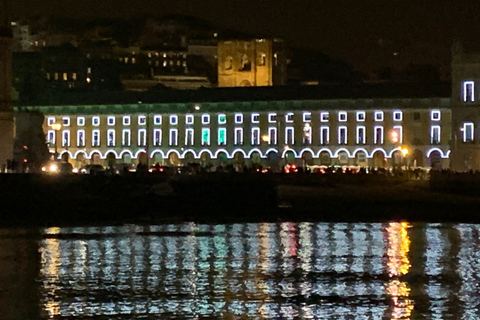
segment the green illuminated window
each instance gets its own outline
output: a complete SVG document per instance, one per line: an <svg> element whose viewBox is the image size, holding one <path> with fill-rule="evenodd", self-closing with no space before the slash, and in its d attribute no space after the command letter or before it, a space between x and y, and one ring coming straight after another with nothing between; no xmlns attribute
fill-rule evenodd
<svg viewBox="0 0 480 320"><path fill-rule="evenodd" d="M218 123L221 124L225 124L226 122L226 115L224 114L219 114L218 117Z"/></svg>
<svg viewBox="0 0 480 320"><path fill-rule="evenodd" d="M218 131L218 144L221 145L226 145L226 128L219 128Z"/></svg>
<svg viewBox="0 0 480 320"><path fill-rule="evenodd" d="M202 133L201 144L204 145L209 145L210 143L210 129L208 128L202 128Z"/></svg>

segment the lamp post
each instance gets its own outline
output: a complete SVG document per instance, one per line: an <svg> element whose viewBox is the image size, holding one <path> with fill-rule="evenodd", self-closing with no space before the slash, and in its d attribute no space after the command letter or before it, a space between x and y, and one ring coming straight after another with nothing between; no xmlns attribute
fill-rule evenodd
<svg viewBox="0 0 480 320"><path fill-rule="evenodd" d="M403 155L403 160L405 168L406 171L407 169L407 165L406 156L408 155L409 151L406 147L403 147L401 150L401 151Z"/></svg>
<svg viewBox="0 0 480 320"><path fill-rule="evenodd" d="M57 146L58 136L58 131L60 131L62 126L61 125L60 123L53 123L51 126L51 128L55 131L55 135L54 140L55 138L54 147L54 160L57 160L58 156L58 150Z"/></svg>

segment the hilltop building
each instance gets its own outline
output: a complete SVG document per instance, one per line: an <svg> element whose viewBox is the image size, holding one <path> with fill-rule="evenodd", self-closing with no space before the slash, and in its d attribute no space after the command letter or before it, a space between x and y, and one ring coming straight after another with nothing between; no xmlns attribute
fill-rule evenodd
<svg viewBox="0 0 480 320"><path fill-rule="evenodd" d="M287 80L286 75L286 70L287 60L283 41L279 39L254 39L250 40L236 40L220 41L218 44L218 86L223 87L274 86L285 85Z"/></svg>

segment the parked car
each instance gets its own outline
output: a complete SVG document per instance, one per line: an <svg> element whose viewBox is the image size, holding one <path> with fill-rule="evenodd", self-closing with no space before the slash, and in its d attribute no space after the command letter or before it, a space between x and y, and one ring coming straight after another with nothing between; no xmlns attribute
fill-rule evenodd
<svg viewBox="0 0 480 320"><path fill-rule="evenodd" d="M84 174L104 174L105 172L105 167L99 164L90 164L83 167L79 170L79 173Z"/></svg>
<svg viewBox="0 0 480 320"><path fill-rule="evenodd" d="M60 161L51 161L42 167L42 172L48 173L51 174L68 174L72 173L73 167L71 163Z"/></svg>

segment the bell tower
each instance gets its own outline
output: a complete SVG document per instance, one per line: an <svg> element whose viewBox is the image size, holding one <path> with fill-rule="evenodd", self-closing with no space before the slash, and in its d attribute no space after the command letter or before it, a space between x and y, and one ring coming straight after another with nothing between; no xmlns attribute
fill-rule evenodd
<svg viewBox="0 0 480 320"><path fill-rule="evenodd" d="M0 0L0 169L5 164L7 159L11 159L13 155L14 123L13 116L13 109L11 101L12 75L12 51L11 47L12 43L12 36L11 23L9 19L7 4L7 0Z"/></svg>

